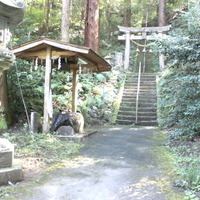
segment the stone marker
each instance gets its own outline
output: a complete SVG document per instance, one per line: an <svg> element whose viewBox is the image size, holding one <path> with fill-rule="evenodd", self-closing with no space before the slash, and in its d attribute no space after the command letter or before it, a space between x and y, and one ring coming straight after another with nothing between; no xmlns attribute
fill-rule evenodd
<svg viewBox="0 0 200 200"><path fill-rule="evenodd" d="M8 182L15 183L22 180L23 176L22 174L22 170L21 163L18 161L14 160L14 145L4 138L0 138L0 185L4 185L10 183Z"/></svg>
<svg viewBox="0 0 200 200"><path fill-rule="evenodd" d="M39 113L35 112L31 112L31 120L30 131L34 133L38 132L39 126L40 126L39 119Z"/></svg>
<svg viewBox="0 0 200 200"><path fill-rule="evenodd" d="M120 52L115 52L115 66L114 64L115 68L121 68L123 65L123 54Z"/></svg>
<svg viewBox="0 0 200 200"><path fill-rule="evenodd" d="M0 168L4 168L11 167L13 163L14 147L14 145L10 143L7 139L1 138L0 139Z"/></svg>
<svg viewBox="0 0 200 200"><path fill-rule="evenodd" d="M23 178L23 176L21 164L18 160L14 160L13 166L8 168L4 168L0 169L0 185L5 185L9 183L9 182L14 183L16 183L22 180Z"/></svg>

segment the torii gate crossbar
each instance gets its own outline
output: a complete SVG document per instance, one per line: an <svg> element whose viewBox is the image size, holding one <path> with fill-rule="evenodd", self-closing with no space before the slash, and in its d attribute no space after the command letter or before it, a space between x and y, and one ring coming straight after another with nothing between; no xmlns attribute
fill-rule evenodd
<svg viewBox="0 0 200 200"><path fill-rule="evenodd" d="M128 71L130 59L130 40L140 40L144 39L151 40L155 40L155 37L150 35L147 35L147 33L154 33L163 34L163 32L169 31L171 27L171 25L167 25L169 26L155 27L128 27L118 26L120 32L126 33L121 36L118 36L118 40L125 40L125 47L124 64L124 69ZM160 60L160 67L162 68L163 63L161 57ZM130 33L137 33L140 32L141 34L140 36L132 34ZM159 56L162 57L162 55Z"/></svg>

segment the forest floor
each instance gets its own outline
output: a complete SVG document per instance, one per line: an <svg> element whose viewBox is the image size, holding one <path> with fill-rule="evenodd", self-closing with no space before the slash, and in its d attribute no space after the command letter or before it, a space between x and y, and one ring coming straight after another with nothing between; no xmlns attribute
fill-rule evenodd
<svg viewBox="0 0 200 200"><path fill-rule="evenodd" d="M130 127L114 127L110 128L99 128L97 133L84 140L85 146L79 154L54 165L48 166L42 160L35 158L35 160L25 160L26 165L25 174L26 180L13 187L13 191L5 195L0 199L9 200L13 200L18 199L23 200L46 200L69 200L73 199L80 200L128 200L132 199L137 200L183 200L182 192L172 186L175 178L174 171L173 156L166 147L166 138L162 135L158 129L151 127L142 127L138 128Z"/></svg>

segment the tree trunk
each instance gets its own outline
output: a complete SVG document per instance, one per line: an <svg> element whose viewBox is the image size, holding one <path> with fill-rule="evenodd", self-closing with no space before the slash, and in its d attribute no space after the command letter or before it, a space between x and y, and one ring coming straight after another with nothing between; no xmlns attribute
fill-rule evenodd
<svg viewBox="0 0 200 200"><path fill-rule="evenodd" d="M166 26L168 24L166 14L166 4L167 0L159 0L158 15L158 20L159 26ZM165 61L164 56L163 54L159 54L159 64L161 72L163 69L164 71L165 65ZM162 33L165 34L165 32ZM160 34L162 34L161 32Z"/></svg>
<svg viewBox="0 0 200 200"><path fill-rule="evenodd" d="M167 24L166 8L166 4L167 0L159 0L158 16L158 20L159 26L166 26Z"/></svg>
<svg viewBox="0 0 200 200"><path fill-rule="evenodd" d="M131 27L131 0L124 0L125 9L124 10L124 26L127 27Z"/></svg>
<svg viewBox="0 0 200 200"><path fill-rule="evenodd" d="M84 21L85 24L86 15L87 11L86 12L87 6L87 0L82 0L81 13L81 21Z"/></svg>
<svg viewBox="0 0 200 200"><path fill-rule="evenodd" d="M50 16L51 6L52 8L51 0L47 0L44 2L44 6L45 18L45 22L44 26L43 30L44 28L43 32L46 33L49 31L50 19L51 14Z"/></svg>
<svg viewBox="0 0 200 200"><path fill-rule="evenodd" d="M70 11L70 0L62 0L62 15L61 30L61 40L67 42L69 42L69 27Z"/></svg>
<svg viewBox="0 0 200 200"><path fill-rule="evenodd" d="M3 71L2 74L1 76L0 74L0 129L7 129L7 128L11 123L11 114L9 105L8 100L8 93L7 76L7 71Z"/></svg>
<svg viewBox="0 0 200 200"><path fill-rule="evenodd" d="M97 53L98 53L99 47L99 0L87 0L87 14L86 18L85 33L85 44L88 48L89 47Z"/></svg>

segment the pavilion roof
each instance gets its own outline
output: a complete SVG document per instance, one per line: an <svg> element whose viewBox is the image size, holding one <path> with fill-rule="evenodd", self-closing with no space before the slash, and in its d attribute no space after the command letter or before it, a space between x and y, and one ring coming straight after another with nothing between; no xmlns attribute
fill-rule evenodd
<svg viewBox="0 0 200 200"><path fill-rule="evenodd" d="M39 39L24 43L18 46L15 46L13 51L14 53L18 58L26 60L31 61L35 58L45 59L46 57L46 49L49 45L50 46L52 51L52 59L56 59L60 57L63 57L72 58L76 60L80 59L86 62L88 64L84 66L86 66L92 70L92 72L101 72L110 71L111 69L111 65L100 56L91 49L87 47L81 46L76 45L64 42L43 37Z"/></svg>

